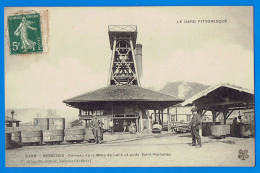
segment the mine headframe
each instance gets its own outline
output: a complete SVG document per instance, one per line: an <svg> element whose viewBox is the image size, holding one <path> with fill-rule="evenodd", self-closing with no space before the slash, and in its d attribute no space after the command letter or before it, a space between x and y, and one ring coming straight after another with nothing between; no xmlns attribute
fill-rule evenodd
<svg viewBox="0 0 260 173"><path fill-rule="evenodd" d="M141 65L142 45L136 45L137 33L137 26L133 25L108 25L108 30L110 45L112 52L110 68L108 83L109 87L111 85L140 85L140 79ZM138 70L138 63L140 68Z"/></svg>

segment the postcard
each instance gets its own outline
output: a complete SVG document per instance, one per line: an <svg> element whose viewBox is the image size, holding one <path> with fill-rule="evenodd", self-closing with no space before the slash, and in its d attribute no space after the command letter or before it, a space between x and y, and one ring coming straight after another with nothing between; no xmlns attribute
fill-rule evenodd
<svg viewBox="0 0 260 173"><path fill-rule="evenodd" d="M227 167L255 167L255 118L254 73L254 41L253 6L154 6L152 7L6 7L4 11L5 29L5 50L4 61L5 75L5 161L6 167Z"/></svg>

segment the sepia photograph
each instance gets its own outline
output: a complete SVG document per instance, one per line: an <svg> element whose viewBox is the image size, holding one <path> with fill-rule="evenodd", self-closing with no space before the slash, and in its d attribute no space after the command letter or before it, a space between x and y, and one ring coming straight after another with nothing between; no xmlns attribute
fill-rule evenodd
<svg viewBox="0 0 260 173"><path fill-rule="evenodd" d="M254 52L254 6L157 6L143 7L4 7L4 42L5 122L5 167L255 167L255 135Z"/></svg>

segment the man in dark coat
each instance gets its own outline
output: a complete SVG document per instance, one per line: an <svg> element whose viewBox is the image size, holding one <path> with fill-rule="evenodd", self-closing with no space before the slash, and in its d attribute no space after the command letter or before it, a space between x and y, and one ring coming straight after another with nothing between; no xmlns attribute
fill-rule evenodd
<svg viewBox="0 0 260 173"><path fill-rule="evenodd" d="M92 120L92 131L95 138L95 143L100 143L100 144L102 143L101 134L101 127L102 127L101 123L97 118L95 115Z"/></svg>
<svg viewBox="0 0 260 173"><path fill-rule="evenodd" d="M192 142L192 146L196 146L196 139L198 143L197 147L201 147L202 146L201 142L201 138L199 132L199 131L201 127L201 117L198 113L197 111L198 111L196 106L193 106L191 110L193 116L191 120L191 128Z"/></svg>

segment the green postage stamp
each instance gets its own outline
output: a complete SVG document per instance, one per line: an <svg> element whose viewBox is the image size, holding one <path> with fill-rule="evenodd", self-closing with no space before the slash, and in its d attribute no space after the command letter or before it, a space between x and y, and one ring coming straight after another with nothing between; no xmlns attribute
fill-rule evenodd
<svg viewBox="0 0 260 173"><path fill-rule="evenodd" d="M23 14L8 16L7 21L8 19L9 42L10 40L10 54L13 55L20 54L41 53L43 52L42 39L41 27L41 23L40 14L38 13L32 13L30 14Z"/></svg>

